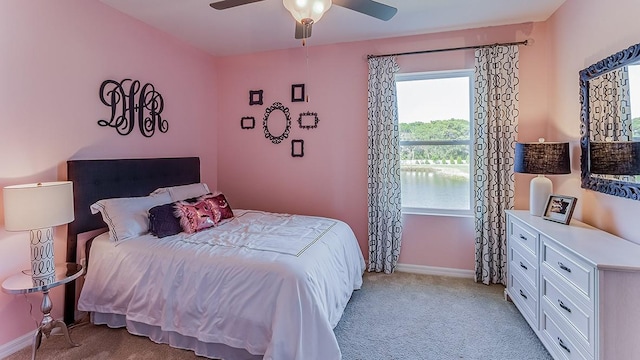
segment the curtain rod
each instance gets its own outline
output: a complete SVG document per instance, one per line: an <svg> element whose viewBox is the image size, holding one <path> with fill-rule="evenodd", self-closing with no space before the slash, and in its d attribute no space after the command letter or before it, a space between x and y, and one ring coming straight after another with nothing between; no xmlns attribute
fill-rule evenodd
<svg viewBox="0 0 640 360"><path fill-rule="evenodd" d="M392 56L412 55L430 53L452 51L460 50L475 49L489 47L497 46L520 45L527 45L530 40L523 40L525 41L506 43L500 43L490 44L471 46L451 48L438 49L424 50L420 51L406 52L390 54L372 55L367 55L367 59L374 58Z"/></svg>

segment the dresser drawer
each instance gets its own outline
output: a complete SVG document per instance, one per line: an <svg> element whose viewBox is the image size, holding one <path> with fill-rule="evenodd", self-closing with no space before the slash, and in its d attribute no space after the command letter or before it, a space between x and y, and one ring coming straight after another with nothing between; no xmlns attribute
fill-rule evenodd
<svg viewBox="0 0 640 360"><path fill-rule="evenodd" d="M565 251L551 241L542 236L542 264L547 266L554 270L564 279L569 282L585 295L588 299L593 299L593 292L595 268L582 260Z"/></svg>
<svg viewBox="0 0 640 360"><path fill-rule="evenodd" d="M514 219L511 219L511 223L509 227L510 231L510 237L513 241L522 245L531 252L535 256L537 256L537 232L533 229L527 225L520 222Z"/></svg>
<svg viewBox="0 0 640 360"><path fill-rule="evenodd" d="M575 332L575 341L581 344L592 355L594 351L594 338L595 334L594 327L595 326L593 307L587 307L576 298L577 294L572 289L557 283L556 277L551 274L547 274L550 270L543 269L541 285L542 293L542 298L541 303L546 304L543 306L553 308L563 318L565 323L572 327Z"/></svg>
<svg viewBox="0 0 640 360"><path fill-rule="evenodd" d="M530 288L530 285L526 287L517 275L519 272L512 272L509 276L510 291L509 292L512 300L517 306L525 318L535 330L538 326L538 297L537 292Z"/></svg>
<svg viewBox="0 0 640 360"><path fill-rule="evenodd" d="M538 276L537 267L537 262L531 255L528 251L524 250L521 246L516 243L511 243L509 250L509 257L510 261L511 271L520 271L524 276L529 283L537 290L537 280Z"/></svg>
<svg viewBox="0 0 640 360"><path fill-rule="evenodd" d="M541 326L540 331L542 340L546 344L548 349L556 360L560 359L573 360L591 360L594 358L575 342L575 330L569 327L559 319L557 314L554 313L554 310L548 308L546 303L543 303L541 315Z"/></svg>

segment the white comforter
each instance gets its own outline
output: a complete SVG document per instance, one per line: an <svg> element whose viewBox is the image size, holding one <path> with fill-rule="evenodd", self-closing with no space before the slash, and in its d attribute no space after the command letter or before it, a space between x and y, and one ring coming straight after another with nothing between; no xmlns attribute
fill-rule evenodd
<svg viewBox="0 0 640 360"><path fill-rule="evenodd" d="M155 326L166 332L174 332L207 343L220 343L247 350L250 354L264 354L264 359L286 360L341 359L341 354L333 332L353 291L360 288L365 264L355 236L349 226L340 221L326 218L234 210L236 217L220 226L190 235L184 233L160 239L147 235L115 244L105 239L96 239L92 247L87 275L78 304L79 310L127 316L126 320Z"/></svg>

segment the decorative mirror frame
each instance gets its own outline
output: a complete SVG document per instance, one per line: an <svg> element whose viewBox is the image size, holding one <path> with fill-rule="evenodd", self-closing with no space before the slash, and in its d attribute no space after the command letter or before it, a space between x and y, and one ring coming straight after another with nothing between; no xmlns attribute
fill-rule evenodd
<svg viewBox="0 0 640 360"><path fill-rule="evenodd" d="M598 76L640 60L640 44L637 44L612 55L580 71L580 93L581 111L580 115L581 121L581 137L580 141L581 149L581 187L603 193L636 200L640 200L640 184L596 177L591 176L589 168L589 144L590 138L589 115L589 81Z"/></svg>
<svg viewBox="0 0 640 360"><path fill-rule="evenodd" d="M278 144L288 137L290 132L291 124L291 120L290 113L289 109L279 102L275 102L269 107L265 111L263 122L263 127L265 138L269 139L273 144ZM275 136L271 134L268 128L268 121L271 114L274 110L278 110L282 111L286 119L286 126L284 132L279 136Z"/></svg>

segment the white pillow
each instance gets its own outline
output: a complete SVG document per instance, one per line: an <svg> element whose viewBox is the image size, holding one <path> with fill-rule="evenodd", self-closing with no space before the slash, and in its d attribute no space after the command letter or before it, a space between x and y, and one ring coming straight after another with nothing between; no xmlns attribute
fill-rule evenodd
<svg viewBox="0 0 640 360"><path fill-rule="evenodd" d="M192 184L178 186L159 188L154 191L149 195L155 195L164 193L168 193L170 195L172 202L179 201L191 198L198 197L210 193L208 186L204 183L196 183Z"/></svg>
<svg viewBox="0 0 640 360"><path fill-rule="evenodd" d="M104 221L108 225L110 236L110 240L116 242L121 241L147 233L149 229L148 210L155 206L172 202L169 192L143 197L119 198L113 198L100 200L90 206L92 214L100 212Z"/></svg>

